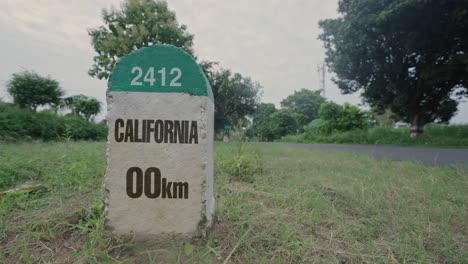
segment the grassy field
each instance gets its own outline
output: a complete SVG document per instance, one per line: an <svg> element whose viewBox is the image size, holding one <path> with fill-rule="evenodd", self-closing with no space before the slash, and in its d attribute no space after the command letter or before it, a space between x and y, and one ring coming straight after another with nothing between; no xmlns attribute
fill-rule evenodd
<svg viewBox="0 0 468 264"><path fill-rule="evenodd" d="M73 142L35 142L15 144L0 143L0 192L30 180L40 181L47 185L48 189L29 194L0 195L0 263L115 263L121 261L125 263L375 263L468 263L468 167L429 167L407 162L378 161L367 157L343 153L333 153L259 145L216 144L216 166L217 222L211 235L204 240L175 243L170 249L142 248L113 236L103 228L102 183L105 170L105 143Z"/></svg>

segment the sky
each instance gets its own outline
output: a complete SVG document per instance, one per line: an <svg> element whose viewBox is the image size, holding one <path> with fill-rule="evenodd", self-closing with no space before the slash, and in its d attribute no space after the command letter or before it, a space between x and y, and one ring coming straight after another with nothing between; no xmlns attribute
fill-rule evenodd
<svg viewBox="0 0 468 264"><path fill-rule="evenodd" d="M263 86L262 101L277 104L296 90L303 88L314 90L319 89L319 77L316 66L324 60L323 44L317 38L321 31L318 26L318 20L337 17L337 1L311 0L241 0L231 1L209 0L167 0L170 9L175 11L179 23L187 25L189 32L195 35L194 48L197 56L202 60L217 61L223 67L250 77ZM87 30L102 25L101 9L120 6L121 0L1 0L0 5L0 97L5 101L12 101L6 91L6 84L13 73L25 70L33 70L42 75L51 77L59 81L67 96L79 94L95 97L105 104L106 81L90 77L87 72L93 62L94 51L91 45ZM343 95L331 80L332 73L326 72L326 98L339 103L361 104L359 94ZM452 118L451 123L468 123L468 102L459 104L459 112ZM105 118L105 110L97 119Z"/></svg>

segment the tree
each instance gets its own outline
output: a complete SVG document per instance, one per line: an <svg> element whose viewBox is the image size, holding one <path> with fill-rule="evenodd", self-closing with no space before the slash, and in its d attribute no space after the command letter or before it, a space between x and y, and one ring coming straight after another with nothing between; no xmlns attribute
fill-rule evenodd
<svg viewBox="0 0 468 264"><path fill-rule="evenodd" d="M276 138L275 131L275 126L271 115L278 111L275 107L275 105L270 103L260 103L257 107L253 115L253 122L252 126L253 134L261 140L271 141Z"/></svg>
<svg viewBox="0 0 468 264"><path fill-rule="evenodd" d="M65 105L70 108L73 114L83 117L85 120L89 121L93 119L96 115L100 113L101 109L101 103L97 99L89 97L82 95L76 95L74 96L68 97L64 99Z"/></svg>
<svg viewBox="0 0 468 264"><path fill-rule="evenodd" d="M318 117L318 111L322 103L325 102L325 98L320 95L320 91L313 91L305 89L301 89L300 91L296 91L291 95L281 101L281 106L286 109L288 109L296 113L298 118L297 122L300 130L306 125Z"/></svg>
<svg viewBox="0 0 468 264"><path fill-rule="evenodd" d="M64 93L60 87L58 81L54 80L49 77L43 77L32 71L25 71L23 72L13 74L12 79L8 81L7 86L8 93L12 96L14 103L23 109L28 108L34 111L40 106L49 105L53 107L60 104L61 97Z"/></svg>
<svg viewBox="0 0 468 264"><path fill-rule="evenodd" d="M324 122L326 123L316 122L316 126L319 126L322 131L326 133L331 133L337 131L348 131L358 129L366 129L368 126L368 116L366 112L362 111L357 107L349 104L339 105L333 102L326 102L321 105L319 110L319 114L320 120L326 121Z"/></svg>
<svg viewBox="0 0 468 264"><path fill-rule="evenodd" d="M270 116L272 130L274 135L276 140L277 139L287 135L297 134L299 131L298 117L298 113L287 109L281 109Z"/></svg>
<svg viewBox="0 0 468 264"><path fill-rule="evenodd" d="M249 115L253 115L260 98L261 85L253 81L248 77L244 77L238 73L232 73L231 71L221 68L216 68L216 63L210 62L204 62L200 64L211 86L213 92L215 103L215 131L219 132L223 130L225 123L234 126L241 120L245 119Z"/></svg>
<svg viewBox="0 0 468 264"><path fill-rule="evenodd" d="M411 136L415 137L422 133L424 125L430 122L448 122L457 109L457 101L468 94L467 84L468 74L468 25L468 1L446 0L442 1L398 0L362 0L358 1L340 0L338 10L342 17L324 20L319 23L323 31L319 38L324 41L326 52L326 63L331 70L336 73L335 81L343 93L353 93L361 90L364 102L381 111L388 109L404 121L411 123Z"/></svg>
<svg viewBox="0 0 468 264"><path fill-rule="evenodd" d="M140 0L126 0L121 6L121 10L111 9L102 11L102 16L105 25L98 28L89 30L88 33L91 37L93 46L97 54L94 58L94 63L88 72L90 76L102 79L107 79L118 59L140 48L156 44L169 44L180 47L192 55L193 35L189 34L185 25L179 25L176 19L175 13L169 10L166 1Z"/></svg>

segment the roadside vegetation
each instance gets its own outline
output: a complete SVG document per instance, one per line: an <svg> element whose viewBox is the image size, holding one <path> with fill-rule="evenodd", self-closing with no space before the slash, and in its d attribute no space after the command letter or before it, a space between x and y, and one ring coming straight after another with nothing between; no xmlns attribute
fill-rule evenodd
<svg viewBox="0 0 468 264"><path fill-rule="evenodd" d="M304 133L297 135L287 135L277 141L296 143L323 143L346 144L388 145L399 146L420 146L443 147L459 147L464 148L468 147L468 125L440 125L434 124L425 126L425 132L417 138L408 138L410 128L395 128L383 126L377 126L364 130L359 129L347 131L335 132L327 134L318 132L313 126L307 126Z"/></svg>
<svg viewBox="0 0 468 264"><path fill-rule="evenodd" d="M467 209L468 167L430 167L408 162L395 162L342 153L283 148L275 146L249 144L238 142L215 144L216 210L217 220L213 231L205 240L175 242L166 250L155 248L142 248L113 236L104 228L102 183L105 170L105 142L41 142L0 143L0 193L16 186L32 182L44 184L45 188L35 192L19 192L0 195L0 263L39 263L43 262L64 263L161 263L309 263L313 262L334 263L468 263Z"/></svg>
<svg viewBox="0 0 468 264"><path fill-rule="evenodd" d="M347 104L341 105L326 100L316 92L303 89L282 101L283 109L276 109L273 104L260 104L253 115L253 124L246 129L246 135L253 141L277 141L297 143L325 143L348 144L388 145L405 146L427 146L450 147L468 147L468 125L427 124L424 128L424 133L420 133L418 137L414 138L409 137L411 130L410 126L395 128L395 119L392 119L392 114L389 110L384 114L377 114L371 111L364 111L355 106ZM304 119L304 112L308 112L311 119ZM294 105L293 109L287 105Z"/></svg>
<svg viewBox="0 0 468 264"><path fill-rule="evenodd" d="M57 114L51 110L47 110L38 112L27 109L22 109L13 104L0 102L0 140L7 141L20 141L37 139L41 139L46 141L51 140L104 140L107 136L107 128L105 123L101 123L97 124L89 121L77 115L71 114L63 116Z"/></svg>

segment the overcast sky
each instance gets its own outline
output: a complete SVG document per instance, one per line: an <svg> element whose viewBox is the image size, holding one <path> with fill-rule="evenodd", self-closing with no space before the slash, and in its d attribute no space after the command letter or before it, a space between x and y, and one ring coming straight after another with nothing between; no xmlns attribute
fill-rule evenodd
<svg viewBox="0 0 468 264"><path fill-rule="evenodd" d="M317 23L320 19L337 17L337 1L311 0L243 0L231 1L209 0L168 0L170 9L176 12L179 23L187 25L189 32L195 35L194 46L197 55L204 60L218 61L221 66L250 77L264 86L262 101L275 103L278 107L281 100L300 88L316 90L319 86L317 68L317 64L323 61L324 51L322 44L317 38L320 31ZM87 30L102 25L101 10L113 6L119 7L121 0L1 0L0 5L0 97L7 101L11 101L7 94L5 85L13 73L24 70L33 70L42 75L49 75L60 82L67 95L82 94L95 97L105 103L106 81L99 81L88 76L87 71L92 64L94 53ZM327 72L326 91L326 98L339 103L349 102L353 104L360 104L359 95L342 95L330 79L331 75ZM451 121L458 123L468 123L468 103L464 102L459 107L459 112Z"/></svg>

